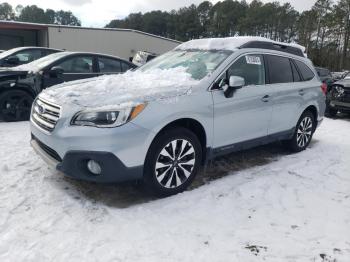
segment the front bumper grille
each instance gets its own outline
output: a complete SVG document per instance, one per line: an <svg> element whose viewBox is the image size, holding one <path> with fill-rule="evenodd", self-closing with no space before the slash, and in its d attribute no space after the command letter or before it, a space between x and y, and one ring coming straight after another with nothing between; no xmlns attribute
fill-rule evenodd
<svg viewBox="0 0 350 262"><path fill-rule="evenodd" d="M55 104L38 97L34 102L32 111L31 120L35 124L42 129L47 132L52 132L54 129L60 117L61 111L61 107Z"/></svg>
<svg viewBox="0 0 350 262"><path fill-rule="evenodd" d="M59 156L57 152L48 146L43 143L39 140L32 134L31 136L32 140L36 141L40 148L47 154L54 159L59 162L62 162L62 158Z"/></svg>

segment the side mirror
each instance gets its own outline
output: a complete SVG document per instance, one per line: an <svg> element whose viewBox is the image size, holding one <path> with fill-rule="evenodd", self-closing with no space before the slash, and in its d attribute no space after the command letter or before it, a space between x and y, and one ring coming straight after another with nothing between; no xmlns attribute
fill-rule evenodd
<svg viewBox="0 0 350 262"><path fill-rule="evenodd" d="M245 82L244 78L237 76L230 76L229 80L229 84L224 85L223 88L224 94L226 98L231 98L233 95L235 90L242 88L245 84Z"/></svg>
<svg viewBox="0 0 350 262"><path fill-rule="evenodd" d="M61 76L64 72L63 68L62 68L58 66L54 66L56 67L52 67L49 71L49 75L52 77L57 77Z"/></svg>
<svg viewBox="0 0 350 262"><path fill-rule="evenodd" d="M19 65L20 61L18 57L16 56L11 56L6 59L5 60L6 63L10 65Z"/></svg>

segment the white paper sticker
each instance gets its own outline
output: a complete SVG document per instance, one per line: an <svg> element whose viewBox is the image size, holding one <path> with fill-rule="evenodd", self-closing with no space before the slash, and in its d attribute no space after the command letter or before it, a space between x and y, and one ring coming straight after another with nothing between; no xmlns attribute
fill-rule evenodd
<svg viewBox="0 0 350 262"><path fill-rule="evenodd" d="M259 56L246 56L246 60L247 64L261 65L261 60Z"/></svg>

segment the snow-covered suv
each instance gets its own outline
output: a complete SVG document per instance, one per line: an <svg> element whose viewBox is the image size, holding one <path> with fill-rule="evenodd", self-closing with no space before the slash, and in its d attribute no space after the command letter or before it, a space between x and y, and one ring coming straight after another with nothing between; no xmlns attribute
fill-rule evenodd
<svg viewBox="0 0 350 262"><path fill-rule="evenodd" d="M59 85L43 91L33 104L31 118L32 146L49 164L71 177L90 181L110 183L131 180L142 180L147 188L159 195L170 195L183 191L193 180L201 165L210 159L219 155L279 140L286 141L294 151L304 150L309 144L318 124L322 121L325 109L325 89L322 85L312 64L297 46L279 43L264 38L234 37L234 38L194 40L183 44L134 71L120 75L99 77L94 79L77 81Z"/></svg>

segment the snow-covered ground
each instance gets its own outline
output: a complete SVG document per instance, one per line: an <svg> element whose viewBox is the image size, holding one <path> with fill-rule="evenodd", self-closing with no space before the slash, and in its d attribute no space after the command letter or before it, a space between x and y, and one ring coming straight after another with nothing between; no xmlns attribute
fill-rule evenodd
<svg viewBox="0 0 350 262"><path fill-rule="evenodd" d="M28 123L0 123L0 261L155 261L246 261L350 261L350 118L344 118L335 120L326 119L316 134L310 149L298 154L290 154L278 145L271 145L221 158L213 162L197 179L193 188L187 192L165 199L152 199L139 192L139 187L132 185L106 186L70 180L57 173L50 172L42 161L34 154L29 145L29 132Z"/></svg>

